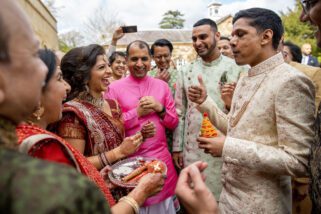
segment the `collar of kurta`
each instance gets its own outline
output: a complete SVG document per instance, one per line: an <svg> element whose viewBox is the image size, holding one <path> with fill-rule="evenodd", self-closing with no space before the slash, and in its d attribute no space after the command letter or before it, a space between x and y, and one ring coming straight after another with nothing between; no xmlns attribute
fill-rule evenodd
<svg viewBox="0 0 321 214"><path fill-rule="evenodd" d="M248 74L249 77L254 76L265 73L271 71L276 67L281 64L284 63L284 59L282 53L277 53L277 54L269 58L255 66L250 69Z"/></svg>
<svg viewBox="0 0 321 214"><path fill-rule="evenodd" d="M142 78L137 78L131 75L130 74L128 78L132 81L138 83L139 83L143 82L149 79L149 77L146 73L146 76Z"/></svg>
<svg viewBox="0 0 321 214"><path fill-rule="evenodd" d="M222 58L222 54L220 54L220 56L216 59L210 62L206 62L201 59L200 57L200 61L201 60L203 65L209 67L211 67L217 65L221 62Z"/></svg>

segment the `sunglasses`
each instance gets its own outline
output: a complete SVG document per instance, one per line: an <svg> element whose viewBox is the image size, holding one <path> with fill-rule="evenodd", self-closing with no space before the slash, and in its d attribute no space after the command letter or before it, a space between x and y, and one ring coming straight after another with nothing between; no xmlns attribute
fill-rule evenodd
<svg viewBox="0 0 321 214"><path fill-rule="evenodd" d="M303 8L304 13L305 13L307 14L310 10L319 0L301 0L300 2Z"/></svg>

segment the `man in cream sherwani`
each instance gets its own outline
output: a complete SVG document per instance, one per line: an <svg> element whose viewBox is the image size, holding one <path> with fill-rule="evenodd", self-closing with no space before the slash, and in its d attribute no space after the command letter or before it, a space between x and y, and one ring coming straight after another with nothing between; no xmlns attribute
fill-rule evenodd
<svg viewBox="0 0 321 214"><path fill-rule="evenodd" d="M279 42L284 31L280 17L272 11L259 8L253 8L238 12L233 19L233 29L231 43L236 62L240 65L250 64L251 68L247 76L240 79L236 87L232 102L231 110L228 115L224 114L208 96L201 77L199 77L200 86L191 86L188 92L189 99L199 105L198 109L202 112L207 112L213 124L224 134L214 138L198 138L199 147L215 156L223 156L222 179L223 189L219 201L220 213L281 213L291 213L291 181L290 176L306 176L307 172L308 158L311 145L314 141L314 87L312 82L303 74L284 62L282 54L277 52Z"/></svg>

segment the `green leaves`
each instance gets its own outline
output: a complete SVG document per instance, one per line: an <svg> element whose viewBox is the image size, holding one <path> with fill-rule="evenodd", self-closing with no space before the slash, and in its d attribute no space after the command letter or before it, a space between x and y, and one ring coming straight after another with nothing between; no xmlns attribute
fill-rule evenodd
<svg viewBox="0 0 321 214"><path fill-rule="evenodd" d="M185 19L181 18L185 15L181 13L181 12L177 10L176 11L168 10L163 16L163 18L159 24L160 28L165 29L182 29L184 26Z"/></svg>
<svg viewBox="0 0 321 214"><path fill-rule="evenodd" d="M321 55L317 49L315 37L314 35L315 29L314 27L307 23L302 23L299 18L301 14L302 8L299 2L299 0L296 0L296 5L294 9L288 9L288 12L284 13L281 13L281 17L284 25L285 31L285 41L290 41L294 43L299 46L300 46L305 43L308 43L312 45L313 52L312 54L316 56L317 56Z"/></svg>

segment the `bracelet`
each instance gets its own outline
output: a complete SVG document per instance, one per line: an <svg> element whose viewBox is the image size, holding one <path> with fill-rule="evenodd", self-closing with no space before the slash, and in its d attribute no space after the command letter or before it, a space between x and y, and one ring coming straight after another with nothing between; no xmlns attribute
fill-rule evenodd
<svg viewBox="0 0 321 214"><path fill-rule="evenodd" d="M137 202L132 197L128 196L125 196L121 198L120 197L119 202L122 201L126 202L128 204L133 208L135 214L139 214L139 206Z"/></svg>
<svg viewBox="0 0 321 214"><path fill-rule="evenodd" d="M98 155L98 159L102 169L104 166L103 160L102 159L99 153Z"/></svg>
<svg viewBox="0 0 321 214"><path fill-rule="evenodd" d="M105 152L103 152L99 154L101 158L102 162L103 160L104 166L109 165L110 165L110 164L105 154Z"/></svg>

